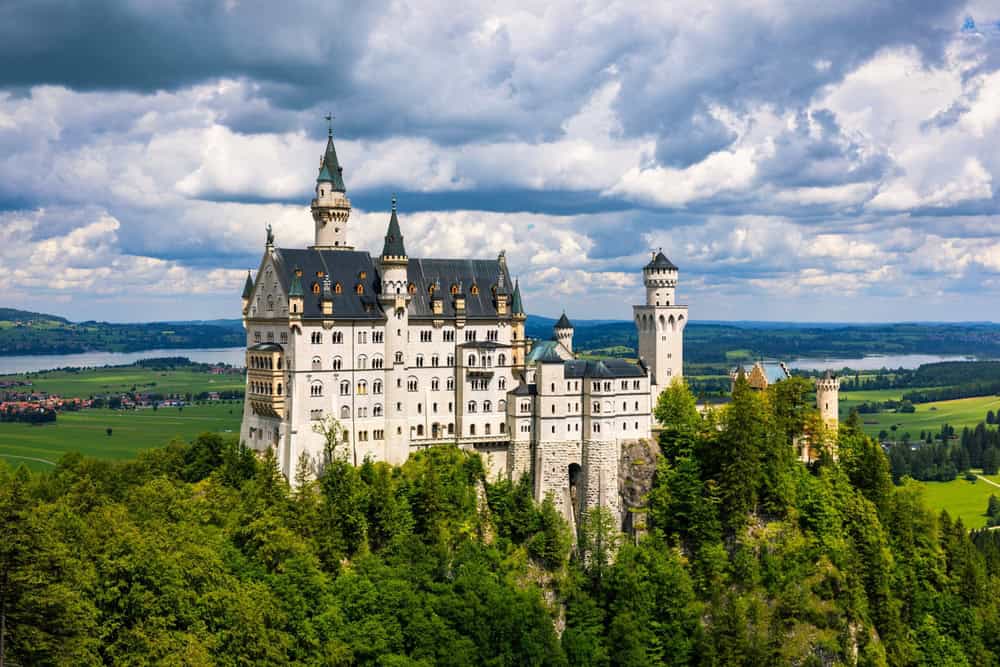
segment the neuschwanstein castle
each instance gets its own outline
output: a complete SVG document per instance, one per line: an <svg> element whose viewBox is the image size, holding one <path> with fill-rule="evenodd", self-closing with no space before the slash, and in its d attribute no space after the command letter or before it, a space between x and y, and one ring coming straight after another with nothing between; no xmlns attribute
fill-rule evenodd
<svg viewBox="0 0 1000 667"><path fill-rule="evenodd" d="M482 453L492 476L531 476L537 500L552 492L561 511L569 517L599 503L621 517L619 463L624 445L651 437L651 411L660 392L682 372L682 340L688 308L675 302L678 268L659 252L642 268L646 300L633 308L639 341L639 360L583 360L573 356L573 326L565 315L555 324L552 340L532 342L525 338L526 315L519 285L511 280L503 251L494 259L437 259L409 257L394 199L380 256L350 246L350 204L331 131L318 174L311 210L315 226L315 243L306 249L276 247L271 232L255 280L248 275L241 306L247 335L247 391L240 438L255 449L275 447L283 474L291 478L302 453L318 458L325 442L312 426L333 415L344 430L348 457L358 464L368 457L399 464L416 448L450 443Z"/></svg>

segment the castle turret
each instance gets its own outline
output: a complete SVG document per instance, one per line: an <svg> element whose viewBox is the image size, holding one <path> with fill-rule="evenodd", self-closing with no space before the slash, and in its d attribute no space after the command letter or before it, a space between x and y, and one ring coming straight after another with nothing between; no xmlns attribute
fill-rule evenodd
<svg viewBox="0 0 1000 667"><path fill-rule="evenodd" d="M246 315L252 295L254 286L250 271L248 271L242 296L242 311L244 315Z"/></svg>
<svg viewBox="0 0 1000 667"><path fill-rule="evenodd" d="M554 326L554 334L555 340L562 344L568 352L572 353L573 349L573 338L574 328L564 312Z"/></svg>
<svg viewBox="0 0 1000 667"><path fill-rule="evenodd" d="M646 304L633 307L639 342L639 355L649 367L651 372L651 391L654 401L675 377L682 377L683 331L687 323L688 311L686 306L676 304L675 291L678 279L678 268L660 251L653 254L651 261L643 268L643 277L646 294Z"/></svg>
<svg viewBox="0 0 1000 667"><path fill-rule="evenodd" d="M525 326L526 316L523 305L522 298L519 286L519 282L516 279L511 301L512 333L511 331L513 365L518 368L523 368L525 364L527 349L527 342L525 338Z"/></svg>
<svg viewBox="0 0 1000 667"><path fill-rule="evenodd" d="M829 370L815 383L817 408L825 425L835 433L839 425L839 386L840 380Z"/></svg>
<svg viewBox="0 0 1000 667"><path fill-rule="evenodd" d="M351 209L350 202L346 195L346 189L334 144L331 125L328 131L328 140L325 152L321 159L320 166L315 188L315 197L310 205L315 224L315 237L314 248L323 249L338 249L349 250L353 248L348 244L347 228Z"/></svg>
<svg viewBox="0 0 1000 667"><path fill-rule="evenodd" d="M300 321L304 310L304 292L301 280L302 272L301 268L296 266L288 293L289 303L289 320Z"/></svg>
<svg viewBox="0 0 1000 667"><path fill-rule="evenodd" d="M329 276L328 274L323 276L322 285L322 290L320 304L322 314L329 317L333 315L333 294Z"/></svg>
<svg viewBox="0 0 1000 667"><path fill-rule="evenodd" d="M409 451L409 430L406 412L396 408L407 403L404 387L406 379L406 359L408 328L408 308L411 298L408 287L408 260L397 216L396 198L393 196L391 214L380 259L382 285L379 299L388 318L385 334L385 357L388 370L385 384L386 388L387 422L385 460L396 465L402 464L407 459Z"/></svg>

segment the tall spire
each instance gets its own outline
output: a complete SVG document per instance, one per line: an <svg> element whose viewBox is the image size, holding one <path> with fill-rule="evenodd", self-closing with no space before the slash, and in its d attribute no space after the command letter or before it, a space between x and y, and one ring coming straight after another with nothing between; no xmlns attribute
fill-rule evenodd
<svg viewBox="0 0 1000 667"><path fill-rule="evenodd" d="M521 294L519 286L519 280L515 280L514 293L513 291L511 311L514 315L523 315L525 314L523 306Z"/></svg>
<svg viewBox="0 0 1000 667"><path fill-rule="evenodd" d="M393 195L392 204L391 215L386 235L382 253L382 257L406 257L406 253L397 215L396 197Z"/></svg>
<svg viewBox="0 0 1000 667"><path fill-rule="evenodd" d="M242 296L245 299L249 299L252 295L254 286L250 271L248 270L244 288Z"/></svg>
<svg viewBox="0 0 1000 667"><path fill-rule="evenodd" d="M328 122L328 140L317 179L317 183L323 182L327 182L331 183L332 190L336 192L346 192L346 188L344 183L342 174L343 170L339 163L334 145L331 119L333 115L327 114L326 118Z"/></svg>

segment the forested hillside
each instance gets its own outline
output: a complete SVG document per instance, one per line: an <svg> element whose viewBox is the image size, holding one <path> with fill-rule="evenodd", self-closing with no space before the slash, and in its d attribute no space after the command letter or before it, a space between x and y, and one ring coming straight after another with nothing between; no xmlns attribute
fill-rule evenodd
<svg viewBox="0 0 1000 667"><path fill-rule="evenodd" d="M93 351L127 352L154 349L178 349L208 347L231 347L243 345L245 341L244 332L225 321L205 323L112 323L91 321L75 323L56 316L4 308L0 310L0 356L18 355L65 354Z"/></svg>
<svg viewBox="0 0 1000 667"><path fill-rule="evenodd" d="M537 507L528 484L487 483L479 458L451 447L427 449L400 467L369 463L354 469L332 448L316 479L291 490L276 471L274 458L257 459L235 444L210 436L148 452L132 463L114 463L67 456L52 473L37 475L0 466L0 595L7 659L11 664L498 665L836 665L990 665L1000 656L1000 581L997 544L991 535L977 534L983 552L959 523L930 513L914 483L894 487L883 451L850 422L840 430L838 460L826 454L809 468L795 461L795 440L803 431L819 443L825 436L807 397L808 383L794 377L760 394L738 381L730 408L702 419L682 385L669 389L656 411L671 427L662 435L662 453L645 513L646 535L623 540L602 510L585 516L577 547L550 502Z"/></svg>

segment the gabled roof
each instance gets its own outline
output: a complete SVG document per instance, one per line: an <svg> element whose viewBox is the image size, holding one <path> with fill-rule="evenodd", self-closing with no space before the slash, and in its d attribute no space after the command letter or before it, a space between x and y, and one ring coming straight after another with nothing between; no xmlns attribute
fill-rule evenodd
<svg viewBox="0 0 1000 667"><path fill-rule="evenodd" d="M553 327L556 329L572 329L573 326L566 316L565 312L563 312L560 318Z"/></svg>
<svg viewBox="0 0 1000 667"><path fill-rule="evenodd" d="M678 270L678 267L671 262L660 250L644 268L647 269L657 269Z"/></svg>
<svg viewBox="0 0 1000 667"><path fill-rule="evenodd" d="M519 282L515 282L514 292L513 293L511 310L513 314L520 315L525 314L521 294L519 287Z"/></svg>
<svg viewBox="0 0 1000 667"><path fill-rule="evenodd" d="M405 257L406 253L396 211L396 200L393 196L391 215L386 235L382 252L382 257Z"/></svg>
<svg viewBox="0 0 1000 667"><path fill-rule="evenodd" d="M241 297L245 299L250 299L252 295L254 284L251 275L250 271L248 270L247 276L243 292Z"/></svg>
<svg viewBox="0 0 1000 667"><path fill-rule="evenodd" d="M560 342L553 340L538 341L533 345L526 358L526 364L530 365L536 363L562 363L572 358L571 354L564 348Z"/></svg>
<svg viewBox="0 0 1000 667"><path fill-rule="evenodd" d="M317 182L328 182L332 184L332 190L339 192L346 192L342 174L343 169L339 164L333 140L332 129L328 135L328 141L317 179Z"/></svg>

